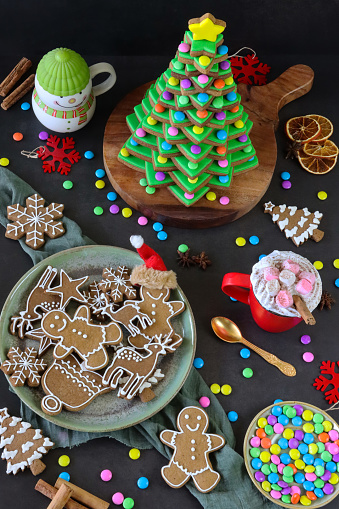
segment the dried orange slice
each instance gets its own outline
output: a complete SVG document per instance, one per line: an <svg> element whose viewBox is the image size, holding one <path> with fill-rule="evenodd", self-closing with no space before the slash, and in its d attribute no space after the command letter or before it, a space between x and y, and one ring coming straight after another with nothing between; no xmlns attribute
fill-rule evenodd
<svg viewBox="0 0 339 509"><path fill-rule="evenodd" d="M314 174L323 174L327 173L333 169L337 161L337 157L327 158L321 158L317 157L309 156L302 150L300 150L298 155L298 159L302 167L307 171Z"/></svg>
<svg viewBox="0 0 339 509"><path fill-rule="evenodd" d="M326 140L323 142L319 142L316 140L304 144L303 149L306 155L315 157L324 158L331 158L337 156L339 151L335 143L330 140Z"/></svg>
<svg viewBox="0 0 339 509"><path fill-rule="evenodd" d="M320 126L318 122L312 118L304 116L294 117L288 120L286 124L286 132L288 137L293 140L298 142L305 143L314 139L320 132Z"/></svg>
<svg viewBox="0 0 339 509"><path fill-rule="evenodd" d="M333 125L330 120L323 116L319 115L311 114L313 115L308 115L306 116L315 120L319 123L320 127L320 132L317 136L316 141L319 142L323 141L329 138L333 133Z"/></svg>

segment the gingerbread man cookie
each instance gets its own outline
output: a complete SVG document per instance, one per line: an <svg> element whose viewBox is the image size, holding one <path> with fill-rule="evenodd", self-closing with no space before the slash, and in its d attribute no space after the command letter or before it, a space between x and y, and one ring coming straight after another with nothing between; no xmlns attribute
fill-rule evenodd
<svg viewBox="0 0 339 509"><path fill-rule="evenodd" d="M177 422L178 432L169 430L162 431L160 435L160 440L165 444L174 449L173 455L170 461L169 465L163 467L161 471L163 477L167 484L174 488L180 488L192 477L195 485L200 492L206 493L214 489L220 480L220 474L212 469L209 457L210 453L219 449L225 445L225 439L219 435L206 433L209 422L207 413L198 407L190 406L182 409L177 418Z"/></svg>
<svg viewBox="0 0 339 509"><path fill-rule="evenodd" d="M84 368L91 370L97 370L106 366L108 362L108 355L105 346L112 345L117 345L122 340L122 332L119 326L113 322L107 325L97 325L90 322L90 311L88 307L84 305L78 308L72 320L67 313L61 310L48 312L43 318L41 325L42 329L48 337L59 339L53 354L56 359L62 359L74 351L84 360Z"/></svg>

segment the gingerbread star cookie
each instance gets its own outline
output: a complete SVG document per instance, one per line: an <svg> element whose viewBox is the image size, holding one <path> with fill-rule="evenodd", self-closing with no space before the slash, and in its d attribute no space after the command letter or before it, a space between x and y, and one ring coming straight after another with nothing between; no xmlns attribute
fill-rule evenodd
<svg viewBox="0 0 339 509"><path fill-rule="evenodd" d="M218 35L222 33L225 30L226 24L223 20L219 20L215 18L212 14L207 13L199 18L194 18L189 21L189 29L193 34L193 40L207 40L212 42L216 41Z"/></svg>
<svg viewBox="0 0 339 509"><path fill-rule="evenodd" d="M61 268L60 275L60 284L57 286L46 290L47 293L55 294L61 296L61 300L60 307L64 309L72 299L76 301L86 303L86 299L84 295L80 292L79 288L88 280L88 275L77 279L73 279Z"/></svg>

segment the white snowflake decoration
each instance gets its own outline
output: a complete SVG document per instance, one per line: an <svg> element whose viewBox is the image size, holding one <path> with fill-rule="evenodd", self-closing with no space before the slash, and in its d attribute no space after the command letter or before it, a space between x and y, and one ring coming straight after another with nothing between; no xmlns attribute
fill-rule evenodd
<svg viewBox="0 0 339 509"><path fill-rule="evenodd" d="M119 266L115 271L113 268L105 268L103 272L103 279L100 283L99 288L105 293L109 292L110 298L116 303L122 301L125 294L128 299L136 299L136 289L132 285L130 281L130 276L127 267L123 266Z"/></svg>

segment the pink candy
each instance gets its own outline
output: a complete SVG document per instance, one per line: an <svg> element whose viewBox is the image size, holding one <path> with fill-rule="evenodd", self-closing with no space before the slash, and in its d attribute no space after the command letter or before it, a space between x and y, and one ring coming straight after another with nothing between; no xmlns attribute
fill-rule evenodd
<svg viewBox="0 0 339 509"><path fill-rule="evenodd" d="M298 493L300 495L301 492L299 487L295 485L291 486L291 495L295 494L293 493Z"/></svg>
<svg viewBox="0 0 339 509"><path fill-rule="evenodd" d="M328 445L328 452L330 452L330 454L335 455L339 453L339 446L337 444L333 443L332 443Z"/></svg>
<svg viewBox="0 0 339 509"><path fill-rule="evenodd" d="M312 284L306 279L300 279L296 285L296 287L295 287L297 292L302 295L306 295L310 293L312 290Z"/></svg>
<svg viewBox="0 0 339 509"><path fill-rule="evenodd" d="M180 43L178 47L178 49L180 52L187 53L189 51L190 47L187 43Z"/></svg>
<svg viewBox="0 0 339 509"><path fill-rule="evenodd" d="M332 441L335 441L339 439L339 435L338 431L332 429L328 432L329 436Z"/></svg>
<svg viewBox="0 0 339 509"><path fill-rule="evenodd" d="M276 499L280 499L282 495L281 494L279 491L275 490L272 490L271 489L270 494L272 497L272 498Z"/></svg>
<svg viewBox="0 0 339 509"><path fill-rule="evenodd" d="M286 465L282 463L278 464L277 468L279 473L282 474L283 474L283 469L284 469Z"/></svg>
<svg viewBox="0 0 339 509"><path fill-rule="evenodd" d="M277 268L273 267L265 267L264 270L264 278L267 282L268 281L279 278L279 271Z"/></svg>
<svg viewBox="0 0 339 509"><path fill-rule="evenodd" d="M311 482L315 481L317 477L316 474L312 473L306 473L305 476L306 480L311 481Z"/></svg>
<svg viewBox="0 0 339 509"><path fill-rule="evenodd" d="M291 260L288 259L283 262L283 268L289 270L295 274L297 275L299 273L300 269L299 265Z"/></svg>
<svg viewBox="0 0 339 509"><path fill-rule="evenodd" d="M280 423L276 423L273 428L275 433L278 434L279 434L283 433L284 429L284 426Z"/></svg>
<svg viewBox="0 0 339 509"><path fill-rule="evenodd" d="M291 307L293 304L293 298L291 294L287 291L285 290L281 290L277 295L275 298L277 305L281 307L286 308Z"/></svg>
<svg viewBox="0 0 339 509"><path fill-rule="evenodd" d="M260 447L260 445L261 441L259 437L256 436L251 438L250 443L252 447Z"/></svg>
<svg viewBox="0 0 339 509"><path fill-rule="evenodd" d="M279 465L281 463L280 459L278 455L272 455L271 458L272 463L276 464L274 465Z"/></svg>
<svg viewBox="0 0 339 509"><path fill-rule="evenodd" d="M315 281L315 275L310 272L306 271L302 271L298 276L299 279L305 279L310 282L311 285L313 285Z"/></svg>

